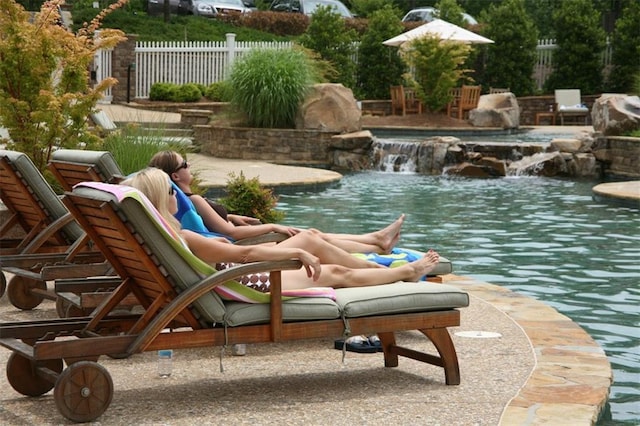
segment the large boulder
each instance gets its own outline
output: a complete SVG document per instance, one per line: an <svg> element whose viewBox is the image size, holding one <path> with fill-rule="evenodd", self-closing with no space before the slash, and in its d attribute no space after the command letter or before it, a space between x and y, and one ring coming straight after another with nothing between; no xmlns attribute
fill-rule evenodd
<svg viewBox="0 0 640 426"><path fill-rule="evenodd" d="M594 103L592 110L592 119L594 130L601 133L606 136L618 136L630 131L640 129L640 98L637 96L630 96L623 94L602 94Z"/></svg>
<svg viewBox="0 0 640 426"><path fill-rule="evenodd" d="M296 121L296 129L304 129L319 130L329 132L346 133L355 132L361 130L361 112L351 90L340 84L325 83L314 85L311 91L306 98L300 110L300 113Z"/></svg>
<svg viewBox="0 0 640 426"><path fill-rule="evenodd" d="M515 128L519 128L520 109L514 94L509 91L504 93L482 95L479 100L477 108L470 111L469 116L469 120L472 125L476 127L495 127L507 129Z"/></svg>

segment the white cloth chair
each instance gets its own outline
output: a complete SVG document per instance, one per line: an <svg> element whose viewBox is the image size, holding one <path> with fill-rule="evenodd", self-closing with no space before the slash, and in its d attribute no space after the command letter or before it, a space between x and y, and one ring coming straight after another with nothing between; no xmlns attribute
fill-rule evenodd
<svg viewBox="0 0 640 426"><path fill-rule="evenodd" d="M576 119L584 117L585 125L588 125L589 109L581 102L581 94L579 89L555 89L555 96L556 110L558 117L559 115L561 125L564 125L564 117L575 117Z"/></svg>

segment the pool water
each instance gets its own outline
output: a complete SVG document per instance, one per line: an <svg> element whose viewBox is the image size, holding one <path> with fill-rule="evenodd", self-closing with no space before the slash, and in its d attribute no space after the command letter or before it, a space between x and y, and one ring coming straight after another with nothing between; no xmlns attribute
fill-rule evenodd
<svg viewBox="0 0 640 426"><path fill-rule="evenodd" d="M285 224L302 224L333 232L360 233L384 227L404 212L407 216L399 246L424 250L432 247L453 262L455 274L468 276L498 285L543 301L581 325L605 349L615 374L609 402L600 425L640 424L640 351L638 343L640 320L640 210L593 202L591 188L599 182L574 181L535 177L512 177L488 180L480 180L396 173L364 172L346 175L339 184L318 192L301 192L280 195L278 208L286 212Z"/></svg>

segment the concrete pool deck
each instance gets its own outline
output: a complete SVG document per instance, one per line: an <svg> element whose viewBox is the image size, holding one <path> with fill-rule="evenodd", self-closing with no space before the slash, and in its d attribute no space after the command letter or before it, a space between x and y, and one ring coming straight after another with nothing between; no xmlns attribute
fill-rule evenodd
<svg viewBox="0 0 640 426"><path fill-rule="evenodd" d="M225 374L219 374L218 350L177 351L172 378L165 380L156 379L154 354L146 353L124 360L101 359L113 376L116 391L111 406L99 420L103 424L212 424L222 420L231 424L384 424L427 424L530 425L554 424L593 425L604 408L612 381L611 367L604 351L580 326L544 303L495 285L449 274L444 282L466 289L471 296L471 306L462 310L462 325L451 330L460 360L462 382L460 386L445 386L440 372L403 359L396 369L383 369L380 355L348 354L345 364L340 363L340 352L333 350L333 341L249 346L247 357L224 357ZM261 162L217 159L190 153L188 159L205 186L224 186L229 173L242 171L249 178L257 176L265 186L312 185L337 181L342 175L331 171L278 165ZM4 379L0 388L0 424L59 424L62 420L54 405L51 393L42 398L28 398L15 393ZM36 319L56 314L51 302L46 302L34 312L21 312L12 307L4 297L0 301L0 319L5 320ZM122 107L112 106L113 121L170 121L180 117L163 113L134 111L130 117ZM578 126L540 126L532 130L554 134L581 131ZM9 353L0 349L0 362L6 363ZM415 337L409 334L398 337L409 340Z"/></svg>

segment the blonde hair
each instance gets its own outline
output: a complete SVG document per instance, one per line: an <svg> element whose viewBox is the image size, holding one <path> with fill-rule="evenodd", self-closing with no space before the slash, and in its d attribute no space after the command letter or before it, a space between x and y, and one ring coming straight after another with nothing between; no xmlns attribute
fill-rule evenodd
<svg viewBox="0 0 640 426"><path fill-rule="evenodd" d="M122 185L130 186L137 189L143 193L156 208L162 217L177 231L181 229L180 224L169 210L170 199L173 195L169 194L172 188L169 176L163 171L157 168L149 167L136 173L132 176L121 182Z"/></svg>

